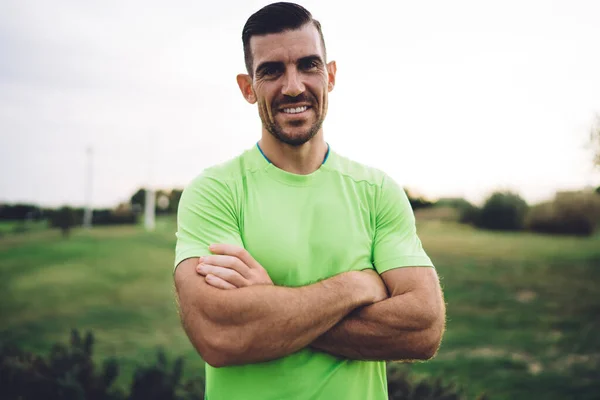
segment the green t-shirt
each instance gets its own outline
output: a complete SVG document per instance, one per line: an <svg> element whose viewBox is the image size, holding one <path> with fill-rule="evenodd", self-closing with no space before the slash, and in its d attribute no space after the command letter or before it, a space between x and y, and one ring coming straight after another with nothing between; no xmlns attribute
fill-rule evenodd
<svg viewBox="0 0 600 400"><path fill-rule="evenodd" d="M379 274L394 268L409 266L433 266L416 233L414 216L404 190L385 174L343 157L331 151L321 167L310 175L296 175L277 168L264 157L256 145L233 160L207 169L184 190L179 205L175 267L186 258L209 255L208 246L213 243L227 243L243 246L266 269L275 285L294 287L307 285L347 271L375 268ZM307 348L277 360L249 365L214 368L206 363L206 394L208 400L269 399L311 399L388 400L385 362L359 361L340 358Z"/></svg>

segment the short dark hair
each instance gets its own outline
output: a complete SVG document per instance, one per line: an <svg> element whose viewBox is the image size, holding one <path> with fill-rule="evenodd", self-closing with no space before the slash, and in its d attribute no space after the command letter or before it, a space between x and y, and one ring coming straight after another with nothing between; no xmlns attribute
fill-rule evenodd
<svg viewBox="0 0 600 400"><path fill-rule="evenodd" d="M303 7L297 4L286 2L278 2L266 6L261 9L249 17L243 29L242 38L245 62L248 73L252 75L253 56L250 47L250 40L252 36L280 33L285 31L298 29L308 23L313 23L319 33L323 50L323 55L326 62L326 51L324 39L320 23L312 17L311 13Z"/></svg>

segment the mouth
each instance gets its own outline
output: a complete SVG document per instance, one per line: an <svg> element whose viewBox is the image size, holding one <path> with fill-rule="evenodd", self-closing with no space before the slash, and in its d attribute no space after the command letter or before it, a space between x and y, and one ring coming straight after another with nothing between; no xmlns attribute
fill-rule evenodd
<svg viewBox="0 0 600 400"><path fill-rule="evenodd" d="M279 111L281 113L292 116L300 116L305 113L311 108L313 108L309 105L300 105L302 106L288 107L280 108Z"/></svg>

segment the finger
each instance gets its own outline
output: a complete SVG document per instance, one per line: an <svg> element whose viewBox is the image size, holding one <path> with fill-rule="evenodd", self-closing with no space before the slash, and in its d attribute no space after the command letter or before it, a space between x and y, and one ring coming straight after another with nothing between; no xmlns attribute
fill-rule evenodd
<svg viewBox="0 0 600 400"><path fill-rule="evenodd" d="M250 269L243 261L238 258L234 256L226 255L210 255L202 257L202 263L218 266L231 269L237 272L241 275L246 278L250 278Z"/></svg>
<svg viewBox="0 0 600 400"><path fill-rule="evenodd" d="M228 282L214 275L210 274L208 274L205 278L206 282L210 285L216 288L223 289L236 289L236 286L235 286Z"/></svg>
<svg viewBox="0 0 600 400"><path fill-rule="evenodd" d="M249 252L242 247L234 245L228 244L213 244L208 247L210 251L215 254L232 256L239 259L247 266L251 269L256 268L261 268L260 264L251 256Z"/></svg>
<svg viewBox="0 0 600 400"><path fill-rule="evenodd" d="M197 268L198 273L205 276L213 275L237 287L243 287L249 285L246 279L234 270L218 266L207 264L200 264Z"/></svg>

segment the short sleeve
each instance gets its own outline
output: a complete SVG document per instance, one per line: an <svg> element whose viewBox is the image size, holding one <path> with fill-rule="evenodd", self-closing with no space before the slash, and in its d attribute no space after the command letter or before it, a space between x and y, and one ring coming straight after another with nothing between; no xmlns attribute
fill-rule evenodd
<svg viewBox="0 0 600 400"><path fill-rule="evenodd" d="M183 191L178 207L175 258L174 272L179 263L187 258L204 256L212 254L208 248L212 243L224 243L242 246L242 242L237 218L234 198L231 190L226 183L219 179L203 176L199 176Z"/></svg>
<svg viewBox="0 0 600 400"><path fill-rule="evenodd" d="M400 186L385 174L380 190L376 213L376 229L373 248L373 260L375 268L380 274L394 268L413 266L433 266L432 262L424 250L416 231L414 214L406 193Z"/></svg>

